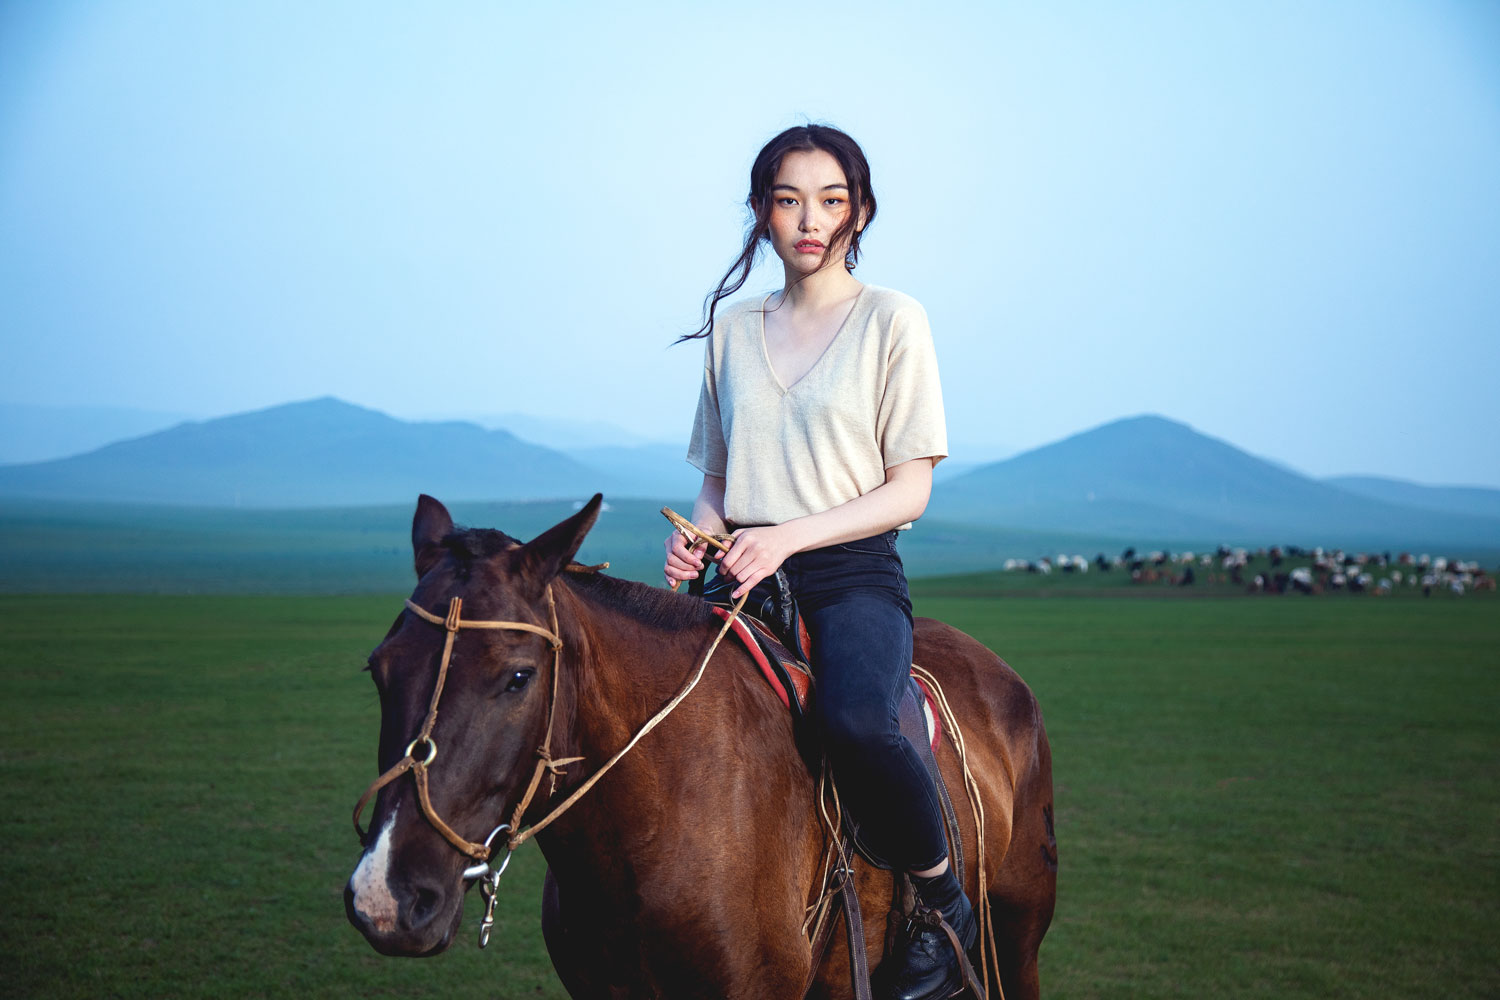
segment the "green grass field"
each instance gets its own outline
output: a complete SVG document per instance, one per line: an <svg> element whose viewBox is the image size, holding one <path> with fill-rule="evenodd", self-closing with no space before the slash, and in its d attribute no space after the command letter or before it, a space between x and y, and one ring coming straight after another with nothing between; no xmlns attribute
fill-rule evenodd
<svg viewBox="0 0 1500 1000"><path fill-rule="evenodd" d="M1500 725L1500 606L1492 596L1394 601L1340 599L1058 600L964 596L952 580L914 585L919 612L946 619L989 643L1026 677L1041 698L1054 750L1061 866L1057 917L1043 949L1044 994L1053 997L1493 997L1500 994L1494 927L1500 916ZM473 944L477 894L456 947L425 962L379 958L344 920L340 892L358 852L347 814L373 772L378 703L360 665L399 607L399 597L194 597L0 596L0 770L4 783L0 994L36 997L415 997L440 996L561 997L538 933L540 853L527 846L508 873L494 944L482 953Z"/></svg>
<svg viewBox="0 0 1500 1000"><path fill-rule="evenodd" d="M327 594L388 593L410 587L410 505L292 510L192 508L0 499L0 593ZM900 548L910 578L944 574L980 574L959 580L959 589L993 594L1062 593L1128 589L1171 590L1165 583L1133 588L1125 571L1047 574L991 571L1010 557L1056 559L1060 553L1113 557L1126 548L1214 551L1220 541L1256 546L1254 539L1211 540L1205 544L1167 544L1160 538L1119 539L961 525L923 519L920 529L903 536ZM645 500L628 498L611 501L579 553L584 562L610 561L614 575L657 583L667 525L658 511L665 502L688 511L692 499ZM454 503L451 512L460 523L501 528L516 537L528 540L572 513L575 505L566 501ZM1215 570L1198 565L1196 585L1180 589L1186 594L1243 592L1244 587L1210 581ZM1476 547L1431 554L1479 561L1493 575L1500 564L1500 552ZM1262 561L1246 569L1246 580L1268 566Z"/></svg>

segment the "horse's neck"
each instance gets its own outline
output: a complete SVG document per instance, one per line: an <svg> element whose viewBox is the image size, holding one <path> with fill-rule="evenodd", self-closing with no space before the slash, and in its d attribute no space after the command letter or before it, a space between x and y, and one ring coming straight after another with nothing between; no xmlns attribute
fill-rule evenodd
<svg viewBox="0 0 1500 1000"><path fill-rule="evenodd" d="M706 626L667 626L651 624L646 617L581 591L570 591L559 606L569 620L564 632L571 633L564 680L570 691L568 716L574 730L573 740L584 754L613 753L689 681L707 650L713 634ZM715 695L701 684L690 696L699 701L714 699ZM715 656L726 655L723 644Z"/></svg>
<svg viewBox="0 0 1500 1000"><path fill-rule="evenodd" d="M681 878L695 879L701 893L723 903L741 887L717 877L722 850L736 850L748 858L761 837L779 845L786 864L810 885L820 849L813 782L795 749L787 714L754 673L746 653L730 636L715 649L698 684L676 710L632 748L539 841L557 881L591 910L648 922L679 910ZM594 604L575 591L560 606L568 652L568 696L560 703L569 746L567 755L586 758L572 766L559 798L587 782L695 677L721 623L710 615L686 628L654 626L618 607ZM799 920L804 902L796 892L790 910ZM705 851L703 838L711 832L722 843ZM756 820L725 829L729 816Z"/></svg>

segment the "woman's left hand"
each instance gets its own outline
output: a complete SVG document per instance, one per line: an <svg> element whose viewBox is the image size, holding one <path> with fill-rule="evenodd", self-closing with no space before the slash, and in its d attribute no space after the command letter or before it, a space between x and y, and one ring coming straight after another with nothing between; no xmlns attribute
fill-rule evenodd
<svg viewBox="0 0 1500 1000"><path fill-rule="evenodd" d="M720 572L727 574L738 583L730 596L736 600L749 591L764 578L774 573L788 557L798 551L790 536L791 532L785 524L739 529L734 532L734 540L729 550L720 560Z"/></svg>

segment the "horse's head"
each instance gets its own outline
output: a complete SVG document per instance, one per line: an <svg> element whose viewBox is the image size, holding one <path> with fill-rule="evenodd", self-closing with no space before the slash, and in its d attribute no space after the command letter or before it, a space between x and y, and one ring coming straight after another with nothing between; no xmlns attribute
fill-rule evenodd
<svg viewBox="0 0 1500 1000"><path fill-rule="evenodd" d="M551 707L553 645L544 634L508 627L449 628L459 619L451 599L462 599L461 622L529 624L548 634L557 628L549 611L549 585L574 556L599 512L598 494L576 514L524 545L496 530L457 531L443 504L424 495L419 500L411 531L418 584L409 602L421 611L404 610L369 659L382 710L377 763L382 774L363 854L344 891L348 917L379 952L395 955L427 955L450 945L462 916L463 872L476 861L455 844L480 844L511 815L532 776ZM435 698L447 640L452 640L440 696ZM422 802L418 785L426 784L427 802Z"/></svg>

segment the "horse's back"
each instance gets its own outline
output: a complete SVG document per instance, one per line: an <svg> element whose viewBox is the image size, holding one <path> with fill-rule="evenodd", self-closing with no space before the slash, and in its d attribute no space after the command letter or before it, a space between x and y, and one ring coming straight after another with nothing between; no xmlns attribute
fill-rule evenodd
<svg viewBox="0 0 1500 1000"><path fill-rule="evenodd" d="M915 618L914 663L933 674L962 728L990 734L985 742L1000 742L1025 759L1034 759L1042 754L1046 739L1037 700L1025 682L1004 660L977 640L953 626L932 618Z"/></svg>

